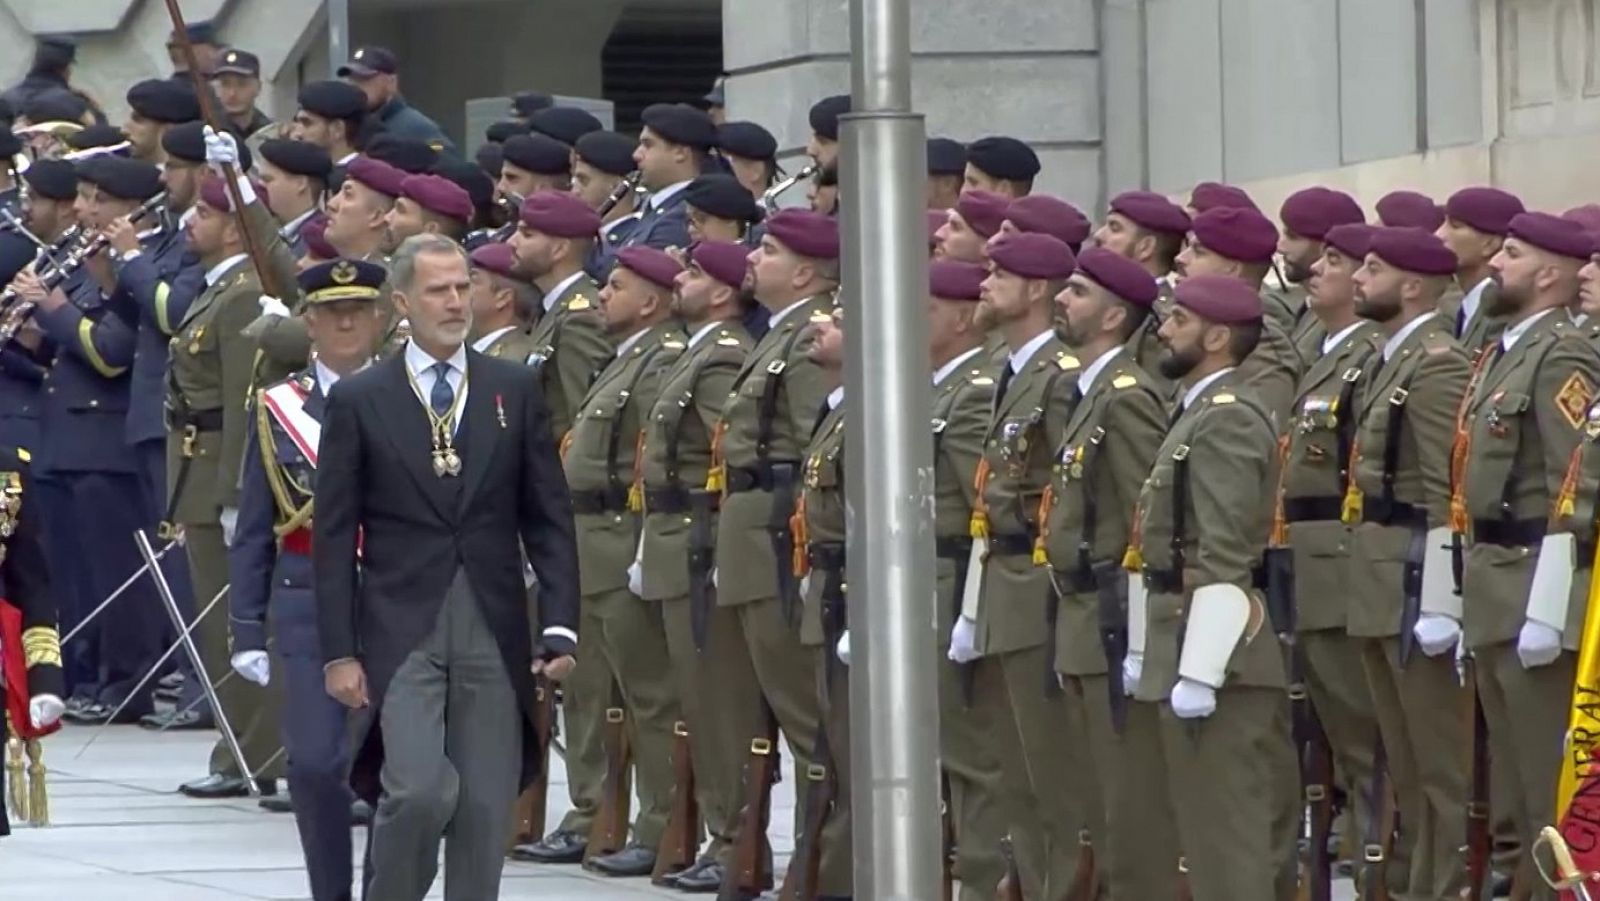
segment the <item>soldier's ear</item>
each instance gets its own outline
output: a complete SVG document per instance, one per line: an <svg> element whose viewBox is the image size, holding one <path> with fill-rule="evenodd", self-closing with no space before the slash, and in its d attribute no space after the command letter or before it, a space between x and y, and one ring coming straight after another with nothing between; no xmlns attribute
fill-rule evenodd
<svg viewBox="0 0 1600 901"><path fill-rule="evenodd" d="M1159 242L1155 235L1146 233L1135 240L1132 246L1132 257L1135 262L1144 263L1154 259L1158 250Z"/></svg>

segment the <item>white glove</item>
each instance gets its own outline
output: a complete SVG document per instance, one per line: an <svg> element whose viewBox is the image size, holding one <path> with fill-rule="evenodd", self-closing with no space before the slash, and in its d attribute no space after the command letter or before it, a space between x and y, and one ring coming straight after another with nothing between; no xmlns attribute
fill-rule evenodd
<svg viewBox="0 0 1600 901"><path fill-rule="evenodd" d="M811 574L809 573L802 577L799 586L799 594L802 599L809 597L811 584Z"/></svg>
<svg viewBox="0 0 1600 901"><path fill-rule="evenodd" d="M1135 693L1142 677L1142 671L1143 653L1131 651L1126 654L1122 663L1123 683L1123 691L1125 696L1132 697Z"/></svg>
<svg viewBox="0 0 1600 901"><path fill-rule="evenodd" d="M642 597L643 592L642 575L642 567L640 559L635 559L629 566L627 570L628 584L628 590L637 597Z"/></svg>
<svg viewBox="0 0 1600 901"><path fill-rule="evenodd" d="M710 574L710 580L714 589L718 587L718 567L713 567Z"/></svg>
<svg viewBox="0 0 1600 901"><path fill-rule="evenodd" d="M249 650L233 654L230 661L233 668L242 677L260 686L267 686L270 676L270 662L267 652L259 650Z"/></svg>
<svg viewBox="0 0 1600 901"><path fill-rule="evenodd" d="M1174 715L1181 719L1193 719L1207 717L1216 711L1215 689L1203 683L1183 677L1174 687L1170 696L1170 701Z"/></svg>
<svg viewBox="0 0 1600 901"><path fill-rule="evenodd" d="M1562 650L1561 643L1562 635L1560 631L1546 624L1529 618L1523 625L1518 640L1517 649L1518 655L1524 669L1532 669L1550 664L1558 658Z"/></svg>
<svg viewBox="0 0 1600 901"><path fill-rule="evenodd" d="M288 318L292 316L292 312L280 299L264 294L259 297L258 302L262 315Z"/></svg>
<svg viewBox="0 0 1600 901"><path fill-rule="evenodd" d="M225 545L229 547L233 545L236 533L238 511L237 507L223 507L219 521L222 529Z"/></svg>
<svg viewBox="0 0 1600 901"><path fill-rule="evenodd" d="M976 645L975 621L967 617L963 616L958 618L952 629L947 657L954 662L964 664L980 658L982 654Z"/></svg>
<svg viewBox="0 0 1600 901"><path fill-rule="evenodd" d="M1413 628L1413 634L1424 654L1430 657L1437 657L1459 643L1461 632L1460 623L1454 618L1443 614L1431 613L1422 613Z"/></svg>
<svg viewBox="0 0 1600 901"><path fill-rule="evenodd" d="M65 707L61 698L52 694L42 694L32 698L30 704L30 716L32 724L35 729L44 729L56 723L63 715Z"/></svg>
<svg viewBox="0 0 1600 901"><path fill-rule="evenodd" d="M839 660L848 667L850 664L850 637L849 632L847 629L841 636L836 645L836 653Z"/></svg>
<svg viewBox="0 0 1600 901"><path fill-rule="evenodd" d="M207 163L220 173L223 165L234 165L237 169L239 162L239 152L236 140L230 133L224 132L219 133L207 125L204 130L205 153Z"/></svg>

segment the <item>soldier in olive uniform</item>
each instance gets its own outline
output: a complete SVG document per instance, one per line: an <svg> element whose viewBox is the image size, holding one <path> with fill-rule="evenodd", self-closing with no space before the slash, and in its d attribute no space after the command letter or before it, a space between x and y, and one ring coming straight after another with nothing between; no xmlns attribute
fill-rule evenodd
<svg viewBox="0 0 1600 901"><path fill-rule="evenodd" d="M1281 206L1279 217L1283 227L1277 250L1283 261L1283 276L1287 284L1279 297L1285 304L1276 312L1270 305L1268 311L1289 333L1304 364L1308 366L1322 354L1321 343L1327 336L1307 303L1312 266L1322 257L1325 237L1329 229L1341 225L1365 223L1365 216L1358 203L1346 193L1314 185L1291 194Z"/></svg>
<svg viewBox="0 0 1600 901"><path fill-rule="evenodd" d="M1002 795L1025 896L1062 898L1075 882L1090 804L1061 773L1064 764L1086 768L1087 754L1081 725L1074 722L1057 683L1049 647L1054 624L1047 621L1047 600L1052 593L1048 571L1033 564L1040 500L1050 480L1056 438L1067 413L1058 407L1079 364L1052 332L1052 301L1074 269L1073 252L1058 239L1042 234L1016 234L999 237L987 247L992 263L981 300L1005 338L1010 355L1000 375L982 459L975 480L979 495L969 532L975 540L970 565L981 567L982 592L965 592L960 616L951 632L950 658L963 664L975 661L972 703L989 719L994 750L1002 766Z"/></svg>
<svg viewBox="0 0 1600 901"><path fill-rule="evenodd" d="M1360 660L1360 645L1348 634L1350 528L1341 522L1341 504L1352 461L1357 399L1378 354L1377 326L1356 316L1352 278L1365 256L1371 230L1360 221L1325 226L1355 204L1343 194L1310 188L1291 197L1284 207L1284 217L1298 228L1281 243L1295 271L1309 243L1318 256L1305 270L1305 317L1299 324L1308 366L1299 383L1292 416L1280 447L1281 465L1270 546L1288 556L1290 570L1270 572L1280 581L1268 583L1275 631L1292 638L1291 697L1295 702L1294 737L1307 793L1332 791L1333 772L1320 773L1310 765L1324 742L1352 808L1351 831L1364 836L1373 814L1369 806L1378 730Z"/></svg>
<svg viewBox="0 0 1600 901"><path fill-rule="evenodd" d="M534 349L527 362L538 367L554 435L563 436L569 431L596 374L614 357L614 347L597 304L599 287L586 273L583 267L601 217L574 195L545 191L530 196L522 205L518 232L509 241L519 268L543 293L531 338ZM513 857L547 863L578 863L583 857L590 828L599 805L606 767L602 735L603 716L614 695L610 671L600 654L585 654L563 685L562 714L566 732L568 788L574 806L555 830L536 843L516 847Z"/></svg>
<svg viewBox="0 0 1600 901"><path fill-rule="evenodd" d="M1177 265L1184 278L1197 275L1231 275L1260 292L1272 264L1278 238L1276 229L1266 217L1252 208L1218 207L1199 214L1193 220L1189 244L1179 255ZM1287 332L1276 318L1268 316L1260 340L1250 355L1240 366L1240 376L1272 418L1275 426L1280 432L1286 428L1298 378L1304 365Z"/></svg>
<svg viewBox="0 0 1600 901"><path fill-rule="evenodd" d="M954 208L945 212L946 222L934 232L934 258L984 265L987 261L986 243L998 234L1010 201L1005 197L986 190L963 190ZM988 333L985 344L985 362L992 368L1003 366L1008 353L1003 336L997 331L988 311L980 304L977 313L977 324Z"/></svg>
<svg viewBox="0 0 1600 901"><path fill-rule="evenodd" d="M697 802L712 843L691 867L670 877L668 885L690 891L715 891L720 887L730 862L726 858L737 830L742 759L735 753L750 737L739 731L748 717L729 712L756 708L759 698L756 676L745 654L720 655L719 650L744 644L735 610L716 606L710 582L711 556L715 532L715 498L703 490L711 462L711 439L724 402L751 346L739 323L748 247L726 242L699 242L676 280L673 310L688 332L687 348L662 375L659 396L645 426L639 475L646 516L636 564L643 600L660 602L673 678L688 735Z"/></svg>
<svg viewBox="0 0 1600 901"><path fill-rule="evenodd" d="M670 753L674 724L679 720L677 699L672 689L660 608L641 603L629 572L637 545L643 499L633 489L639 435L656 398L662 374L685 348L682 332L671 318L670 301L673 281L682 267L663 251L639 247L623 249L599 299L608 333L620 339L615 358L598 374L560 445L577 525L584 622L593 647L621 688L623 703L632 720L630 735L638 777L636 786L641 802L631 841L622 849L590 860L591 867L610 876L649 875L670 809L673 778Z"/></svg>
<svg viewBox="0 0 1600 901"><path fill-rule="evenodd" d="M754 668L764 705L787 739L797 773L826 772L814 755L822 715L816 690L814 653L801 644L799 632L799 585L792 572L793 545L789 525L801 477L802 453L828 391L821 369L804 354L811 319L829 313L838 281L839 234L836 220L810 211L786 210L769 217L761 246L749 255L755 298L772 313L769 330L750 353L731 387L714 439L714 463L705 487L723 493L716 542L717 604L737 610L744 642L717 655L746 655ZM821 894L850 894L849 850L829 848L825 842ZM750 739L768 734L759 710L750 710L741 732ZM796 835L810 814L807 792L801 792L796 811Z"/></svg>
<svg viewBox="0 0 1600 901"><path fill-rule="evenodd" d="M1278 896L1280 861L1277 830L1280 810L1294 798L1284 798L1279 773L1293 771L1283 660L1260 596L1252 587L1267 535L1277 431L1263 406L1250 394L1239 369L1264 327L1260 295L1235 277L1189 276L1176 287L1174 310L1160 331L1167 348L1161 366L1185 388L1177 418L1141 491L1129 563L1143 565L1147 622L1136 697L1162 705L1161 743L1180 843L1187 858L1190 884L1196 901L1270 901Z"/></svg>
<svg viewBox="0 0 1600 901"><path fill-rule="evenodd" d="M1131 728L1123 669L1127 644L1126 594L1144 586L1131 584L1122 564L1138 494L1166 430L1165 402L1153 378L1133 361L1127 341L1142 329L1158 294L1155 279L1139 264L1106 248L1091 248L1078 257L1078 270L1056 298L1056 334L1084 364L1070 389L1077 399L1056 453L1055 472L1040 521L1040 540L1059 599L1055 622L1053 670L1061 676L1073 722L1083 723L1089 755L1077 787L1089 804L1089 826L1112 897L1175 897L1174 866L1179 856L1176 834L1165 811L1166 790L1152 803L1148 795L1161 770L1154 707L1142 705L1138 723Z"/></svg>
<svg viewBox="0 0 1600 901"><path fill-rule="evenodd" d="M938 587L936 620L941 631L957 621L967 580L973 540L968 529L978 501L975 482L993 403L995 380L983 354L984 333L976 323L976 311L986 270L980 264L936 259L930 266L929 330L934 370L933 424L935 480L935 533ZM1009 828L1000 804L1000 764L989 745L991 733L985 711L971 704L971 665L951 661L938 647L941 757L948 789L949 813L956 850L952 876L961 883L960 901L986 901L1005 872L999 844Z"/></svg>
<svg viewBox="0 0 1600 901"><path fill-rule="evenodd" d="M1131 358L1156 380L1163 397L1170 398L1173 392L1173 384L1161 375L1157 363L1162 349L1157 333L1171 305L1171 293L1177 257L1182 250L1192 223L1188 214L1165 196L1150 191L1128 191L1113 197L1105 220L1090 238L1090 243L1113 251L1139 264L1156 280L1160 292L1157 301L1143 328L1129 340Z"/></svg>
<svg viewBox="0 0 1600 901"><path fill-rule="evenodd" d="M1460 639L1461 599L1453 578L1449 531L1451 442L1469 372L1466 356L1452 338L1449 321L1434 311L1455 267L1455 256L1435 237L1420 230L1389 228L1372 233L1365 262L1355 277L1357 313L1379 326L1383 343L1375 370L1364 377L1349 476L1340 512L1351 528L1345 596L1349 597L1348 629L1359 650L1403 824L1387 870L1387 884L1399 895L1432 899L1457 898L1465 877L1459 850L1465 843L1469 735L1453 653Z"/></svg>
<svg viewBox="0 0 1600 901"><path fill-rule="evenodd" d="M1500 289L1483 314L1505 319L1506 329L1490 350L1468 393L1456 439L1456 522L1469 536L1463 580L1465 641L1474 658L1479 696L1495 747L1495 764L1513 787L1523 847L1529 848L1539 828L1550 822L1575 669L1575 652L1584 617L1594 536L1592 524L1563 516L1574 500L1566 476L1600 378L1600 358L1563 312L1577 288L1577 274L1592 250L1592 241L1577 223L1538 212L1513 217L1503 246L1490 265ZM1536 897L1555 897L1543 888Z"/></svg>
<svg viewBox="0 0 1600 901"><path fill-rule="evenodd" d="M533 318L533 312L542 299L541 293L517 265L515 253L508 244L491 242L478 248L469 255L473 267L471 298L473 313L471 336L474 349L488 356L520 362L526 362L537 351L528 330Z"/></svg>
<svg viewBox="0 0 1600 901"><path fill-rule="evenodd" d="M1475 360L1507 327L1490 312L1497 305L1495 298L1500 286L1494 278L1490 263L1504 245L1512 218L1525 211L1520 199L1500 189L1487 187L1469 187L1456 191L1445 204L1446 218L1436 233L1457 256L1456 280L1458 291L1441 303L1440 310L1463 349Z"/></svg>

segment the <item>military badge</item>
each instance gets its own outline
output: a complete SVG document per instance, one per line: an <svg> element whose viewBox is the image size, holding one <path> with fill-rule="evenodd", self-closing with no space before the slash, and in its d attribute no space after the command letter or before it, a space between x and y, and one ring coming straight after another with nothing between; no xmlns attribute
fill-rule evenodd
<svg viewBox="0 0 1600 901"><path fill-rule="evenodd" d="M1594 389L1582 372L1573 372L1558 391L1555 400L1556 405L1571 426L1575 429L1584 424L1589 404L1594 394Z"/></svg>

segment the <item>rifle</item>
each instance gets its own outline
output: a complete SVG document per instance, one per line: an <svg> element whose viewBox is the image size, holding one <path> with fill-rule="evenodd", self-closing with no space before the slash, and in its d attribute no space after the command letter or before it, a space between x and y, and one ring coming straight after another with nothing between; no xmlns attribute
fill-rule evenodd
<svg viewBox="0 0 1600 901"><path fill-rule="evenodd" d="M1097 897L1096 884L1096 864L1091 834L1087 829L1079 831L1079 852L1074 880L1068 889L1067 901L1093 901Z"/></svg>
<svg viewBox="0 0 1600 901"><path fill-rule="evenodd" d="M996 901L1024 901L1021 876L1017 866L1012 838L1008 835L1001 839L1001 851L1006 867L1003 877L996 887Z"/></svg>
<svg viewBox="0 0 1600 901"><path fill-rule="evenodd" d="M1463 674L1473 726L1470 767L1470 795L1467 806L1467 866L1470 897L1475 898L1483 897L1490 870L1492 839L1490 824L1490 800L1488 734L1485 716L1476 686L1474 662L1470 656L1463 659Z"/></svg>
<svg viewBox="0 0 1600 901"><path fill-rule="evenodd" d="M952 810L950 780L948 771L941 771L941 824L942 838L941 895L942 901L953 901L954 866L956 851L956 842Z"/></svg>
<svg viewBox="0 0 1600 901"><path fill-rule="evenodd" d="M704 491L690 491L689 496L691 525L688 540L688 591L690 603L691 634L697 651L705 651L712 600L711 574L714 564L715 540L715 519L714 512L717 495Z"/></svg>
<svg viewBox="0 0 1600 901"><path fill-rule="evenodd" d="M737 839L732 850L732 872L724 880L718 895L718 901L734 901L759 894L771 888L774 881L771 865L771 851L766 834L770 811L771 786L777 781L781 768L778 747L778 726L770 708L765 708L766 725L764 735L753 738L750 745L750 755L744 766L744 804L740 814Z"/></svg>
<svg viewBox="0 0 1600 901"><path fill-rule="evenodd" d="M535 676L535 693L534 727L537 752L539 756L539 770L534 781L518 798L514 810L514 828L509 843L510 847L537 841L544 835L548 787L549 760L556 724L554 688L544 676Z"/></svg>
<svg viewBox="0 0 1600 901"><path fill-rule="evenodd" d="M1387 881L1387 861L1392 849L1397 817L1396 799L1387 786L1387 766L1385 746L1380 738L1376 745L1374 768L1369 790L1368 807L1371 812L1363 851L1362 894L1364 901L1389 901Z"/></svg>
<svg viewBox="0 0 1600 901"><path fill-rule="evenodd" d="M1092 576L1098 599L1098 622L1101 646L1107 663L1108 700L1114 729L1119 736L1125 729L1128 699L1123 680L1123 666L1128 650L1128 617L1127 576L1119 561L1103 561L1093 567Z"/></svg>
<svg viewBox="0 0 1600 901"><path fill-rule="evenodd" d="M790 530L790 518L794 512L796 500L796 467L792 464L771 464L772 490L772 508L767 528L776 561L776 588L785 622L793 626L797 621L795 615L799 602L799 584L793 569L794 538Z"/></svg>
<svg viewBox="0 0 1600 901"><path fill-rule="evenodd" d="M657 859L652 874L652 882L659 885L664 884L666 875L688 868L694 864L698 850L701 827L701 819L695 792L695 778L690 750L690 734L686 723L679 721L674 724L673 762L675 775L673 803L665 831L657 851Z"/></svg>
<svg viewBox="0 0 1600 901"><path fill-rule="evenodd" d="M815 901L822 853L821 833L836 799L837 783L825 715L819 719L812 755L812 763L807 767L806 818L803 829L796 842L780 895L780 901ZM812 570L825 579L822 595L823 657L818 689L825 706L833 703L833 671L838 664L833 649L845 628L844 568Z"/></svg>
<svg viewBox="0 0 1600 901"><path fill-rule="evenodd" d="M630 766L631 762L631 746L628 740L625 711L622 703L620 687L612 682L613 703L605 712L603 742L606 758L606 768L599 807L591 827L584 856L584 862L622 849L626 843L630 824L631 790Z"/></svg>
<svg viewBox="0 0 1600 901"><path fill-rule="evenodd" d="M1399 661L1402 668L1406 666L1413 653L1416 642L1414 633L1420 614L1423 566L1426 553L1426 537L1427 531L1425 523L1413 523L1403 571L1403 598L1399 637ZM1455 547L1452 543L1452 569L1455 565Z"/></svg>
<svg viewBox="0 0 1600 901"><path fill-rule="evenodd" d="M1189 869L1186 858L1180 856L1177 868L1178 872L1177 893L1178 901L1194 901L1193 891L1189 879Z"/></svg>

